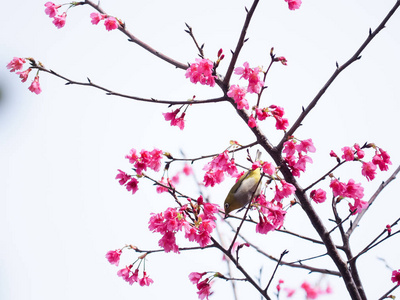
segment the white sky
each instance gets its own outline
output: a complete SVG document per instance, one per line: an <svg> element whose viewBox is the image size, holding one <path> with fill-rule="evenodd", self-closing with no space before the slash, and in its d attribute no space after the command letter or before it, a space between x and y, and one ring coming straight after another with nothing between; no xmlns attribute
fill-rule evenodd
<svg viewBox="0 0 400 300"><path fill-rule="evenodd" d="M190 157L222 152L232 138L244 144L254 141L253 137L228 104L190 107L187 113L187 124L183 132L164 121L161 114L170 108L106 96L98 90L75 86L65 86L63 81L46 74L39 74L43 93L38 96L27 90L32 77L24 84L4 67L14 57L33 57L49 68L72 79L84 81L88 76L93 82L117 91L143 97L184 100L196 95L197 99L220 96L219 90L191 84L184 74L126 40L118 31L107 32L103 25L93 26L90 22L91 7L79 7L69 10L66 27L58 30L44 13L44 0L3 2L0 23L0 85L2 96L0 103L0 204L0 299L122 299L145 298L197 299L196 290L186 277L191 272L209 270L225 272L226 268L218 251L200 251L195 253L150 255L146 264L147 272L155 282L151 287L130 286L116 276L117 268L108 264L104 257L105 253L129 243L148 249L156 247L159 236L147 232L149 212L158 212L173 204L170 198L159 198L148 183L143 183L139 192L133 197L114 180L117 169L130 169L124 157L130 148L147 149L159 148L179 156L180 148ZM245 45L238 64L248 60L251 66L269 64L269 48L288 59L288 66L274 65L267 81L268 88L263 99L265 105L276 104L284 107L291 124L333 72L336 60L341 64L351 56L368 34L368 29L378 25L395 1L344 1L304 0L300 11L289 11L283 0L261 1L248 32L249 41ZM365 186L365 201L399 164L397 132L400 88L399 84L400 12L397 12L387 26L364 52L362 58L340 76L296 133L299 139L312 138L318 151L312 156L314 163L299 181L304 187L322 174L334 163L327 158L331 149L339 153L341 148L355 143L374 142L392 155L393 167L368 184L356 164L336 174L346 181L352 177ZM219 48L223 48L226 56L219 71L226 71L230 49L234 49L245 15L244 6L250 7L251 1L210 1L154 0L142 1L102 0L102 6L107 12L124 20L132 33L160 51L184 63L193 61L198 53L185 31L184 21L192 26L200 43L205 42L205 55L214 60ZM367 294L374 300L391 287L390 270L376 257L384 257L391 268L399 268L398 239L394 238L358 261ZM389 223L398 218L399 183L395 180L383 193L354 236L354 252L362 248ZM284 235L255 236L252 228L246 228L250 235L260 240L264 249L277 256L285 249L291 251L286 260L297 260L310 245L302 245ZM284 278L288 286L297 286L304 278L315 284L321 277L281 267L279 277ZM313 237L298 208L288 215L286 226L292 230L299 229ZM207 191L213 202L221 204L232 181ZM255 277L262 258L253 259L255 253L242 251L242 264L248 263ZM215 283L213 299L231 297L229 285L223 281ZM325 299L345 299L340 281L332 279L331 283L336 294ZM239 284L240 299L259 296L246 284ZM272 123L265 122L262 129L274 143L279 140ZM265 281L275 264L262 261ZM184 187L195 197L197 192L190 181ZM137 255L129 253L120 263L130 263ZM317 207L324 215L329 203ZM206 161L194 165L199 171Z"/></svg>

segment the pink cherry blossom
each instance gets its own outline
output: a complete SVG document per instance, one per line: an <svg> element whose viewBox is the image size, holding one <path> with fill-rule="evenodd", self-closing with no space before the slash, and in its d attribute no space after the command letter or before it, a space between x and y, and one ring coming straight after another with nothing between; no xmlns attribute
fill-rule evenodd
<svg viewBox="0 0 400 300"><path fill-rule="evenodd" d="M24 58L22 58L14 57L10 63L8 63L6 67L11 70L9 71L12 72L16 72L14 71L18 70L22 69L24 63L26 62Z"/></svg>
<svg viewBox="0 0 400 300"><path fill-rule="evenodd" d="M46 2L45 4L46 10L45 8L45 13L51 18L55 17L57 13L57 9L61 7L61 5L55 5L54 3L50 2Z"/></svg>
<svg viewBox="0 0 400 300"><path fill-rule="evenodd" d="M143 277L138 281L140 286L148 286L154 282L151 278L148 277L145 271L143 271Z"/></svg>
<svg viewBox="0 0 400 300"><path fill-rule="evenodd" d="M178 245L176 244L176 240L175 235L173 232L169 231L167 231L159 241L158 244L161 247L165 249L163 250L167 253L171 251L172 251L175 253L180 253Z"/></svg>
<svg viewBox="0 0 400 300"><path fill-rule="evenodd" d="M354 183L356 182L352 179L351 178L345 186L345 189L341 195L345 197L347 197L355 199L362 199L364 195L364 189L361 185L361 183Z"/></svg>
<svg viewBox="0 0 400 300"><path fill-rule="evenodd" d="M364 175L367 179L369 181L374 179L376 174L376 165L375 165L371 162L363 162L362 167L362 175Z"/></svg>
<svg viewBox="0 0 400 300"><path fill-rule="evenodd" d="M262 163L262 168L264 173L272 176L275 172L275 168L273 164L265 161L265 162Z"/></svg>
<svg viewBox="0 0 400 300"><path fill-rule="evenodd" d="M336 153L332 150L330 152L330 156L332 157L336 157L337 158L338 157Z"/></svg>
<svg viewBox="0 0 400 300"><path fill-rule="evenodd" d="M193 170L191 166L189 164L185 164L183 169L183 173L187 176L191 175L192 173L193 175Z"/></svg>
<svg viewBox="0 0 400 300"><path fill-rule="evenodd" d="M248 122L248 126L251 128L253 128L257 126L256 120L255 119L253 115L250 115Z"/></svg>
<svg viewBox="0 0 400 300"><path fill-rule="evenodd" d="M346 185L338 180L337 179L333 179L330 184L330 186L333 192L334 197L341 196L343 195L346 189Z"/></svg>
<svg viewBox="0 0 400 300"><path fill-rule="evenodd" d="M118 173L115 179L119 180L120 185L124 185L131 177L131 176L122 171L118 169Z"/></svg>
<svg viewBox="0 0 400 300"><path fill-rule="evenodd" d="M281 62L283 65L287 65L287 59L285 57L281 56L279 57L277 57L276 60Z"/></svg>
<svg viewBox="0 0 400 300"><path fill-rule="evenodd" d="M212 62L208 59L196 59L196 62L191 64L189 68L187 70L185 74L186 78L189 78L191 82L196 84L198 82L203 85L208 85L211 87L215 86L215 80L216 76L212 75L214 66Z"/></svg>
<svg viewBox="0 0 400 300"><path fill-rule="evenodd" d="M315 287L313 287L307 282L303 282L303 285L302 283L301 288L303 288L306 293L307 300L308 299L317 299L318 296L322 293L320 289Z"/></svg>
<svg viewBox="0 0 400 300"><path fill-rule="evenodd" d="M247 90L250 93L256 93L256 94L260 93L261 90L264 84L264 82L260 79L259 74L259 73L261 70L261 69L257 67L251 70L249 78L248 77L249 82Z"/></svg>
<svg viewBox="0 0 400 300"><path fill-rule="evenodd" d="M389 167L388 165L391 165L390 157L384 150L380 149L379 148L379 153L377 150L372 160L372 163L378 166L381 171L387 171Z"/></svg>
<svg viewBox="0 0 400 300"><path fill-rule="evenodd" d="M235 68L234 73L237 75L241 75L240 79L242 78L246 80L248 80L251 72L252 71L249 67L249 63L247 62L246 62L243 64L244 68L240 67Z"/></svg>
<svg viewBox="0 0 400 300"><path fill-rule="evenodd" d="M138 190L138 180L135 178L133 177L129 180L130 181L126 183L126 188L127 190L132 192L132 194L135 194Z"/></svg>
<svg viewBox="0 0 400 300"><path fill-rule="evenodd" d="M296 145L295 141L291 139L291 140L286 141L283 145L283 149L282 152L286 154L286 157L289 157L295 155L296 151Z"/></svg>
<svg viewBox="0 0 400 300"><path fill-rule="evenodd" d="M131 271L132 265L128 266L124 267L126 268L120 269L117 273L117 275L121 277L126 281L129 282L130 275Z"/></svg>
<svg viewBox="0 0 400 300"><path fill-rule="evenodd" d="M353 215L361 212L369 206L368 202L358 199L360 198L355 198L354 200L354 204L349 203L349 208Z"/></svg>
<svg viewBox="0 0 400 300"><path fill-rule="evenodd" d="M396 285L400 285L400 268L399 270L395 270L392 272L392 276L391 278L392 282L398 284Z"/></svg>
<svg viewBox="0 0 400 300"><path fill-rule="evenodd" d="M358 159L362 159L365 155L364 151L362 150L358 144L355 144L354 147L356 150L357 155Z"/></svg>
<svg viewBox="0 0 400 300"><path fill-rule="evenodd" d="M247 91L248 90L244 87L241 87L237 85L231 85L229 90L227 94L229 97L233 98L235 102L237 105L237 109L242 110L240 109L246 108L244 109L249 109L249 105L246 99L245 98Z"/></svg>
<svg viewBox="0 0 400 300"><path fill-rule="evenodd" d="M347 161L353 161L354 159L354 151L351 147L347 147L347 146L342 148L343 153L342 158L346 160Z"/></svg>
<svg viewBox="0 0 400 300"><path fill-rule="evenodd" d="M278 185L276 183L275 187L276 191L274 199L274 201L280 201L284 198L286 198L292 195L296 190L296 189L292 184L288 183L284 180L281 180L282 189L279 189Z"/></svg>
<svg viewBox="0 0 400 300"><path fill-rule="evenodd" d="M110 16L105 19L104 24L106 28L106 30L110 31L118 28L118 22L116 18Z"/></svg>
<svg viewBox="0 0 400 300"><path fill-rule="evenodd" d="M262 121L266 119L266 118L270 116L270 115L267 108L261 109L257 107L255 111L256 111L256 113L258 120Z"/></svg>
<svg viewBox="0 0 400 300"><path fill-rule="evenodd" d="M91 22L93 25L97 25L99 22L107 17L107 15L101 14L97 12L94 12L90 14Z"/></svg>
<svg viewBox="0 0 400 300"><path fill-rule="evenodd" d="M113 251L109 251L106 253L106 257L110 264L113 264L117 266L119 265L120 257L122 250L120 249L118 249Z"/></svg>
<svg viewBox="0 0 400 300"><path fill-rule="evenodd" d="M299 152L303 152L307 153L310 152L314 153L316 150L315 146L313 144L312 139L306 139L308 140L303 140L299 143L301 144L296 145L296 150Z"/></svg>
<svg viewBox="0 0 400 300"><path fill-rule="evenodd" d="M292 10L299 9L302 3L302 1L300 0L286 0L284 1L288 2L288 6L290 10Z"/></svg>
<svg viewBox="0 0 400 300"><path fill-rule="evenodd" d="M55 16L53 20L53 24L59 29L65 26L66 20L66 16L67 16L65 12L63 14Z"/></svg>
<svg viewBox="0 0 400 300"><path fill-rule="evenodd" d="M319 203L323 203L326 199L326 192L324 190L320 189L316 190L312 190L310 194L310 196L314 202Z"/></svg>
<svg viewBox="0 0 400 300"><path fill-rule="evenodd" d="M276 122L275 126L277 130L286 130L289 125L289 123L287 119L285 118L283 118L276 116L273 117L275 118Z"/></svg>
<svg viewBox="0 0 400 300"><path fill-rule="evenodd" d="M206 299L208 300L209 298L208 297L212 294L211 289L211 285L209 284L208 279L206 279L201 282L197 284L198 291L197 294L199 295L199 299L201 300Z"/></svg>
<svg viewBox="0 0 400 300"><path fill-rule="evenodd" d="M201 273L195 272L191 272L193 273L190 273L188 277L189 277L189 279L192 283L197 285L202 277L206 274L208 273L205 272Z"/></svg>
<svg viewBox="0 0 400 300"><path fill-rule="evenodd" d="M17 76L18 74L19 76L22 80L20 81L25 82L26 82L28 78L28 76L31 70L29 67L28 69L24 71L16 72Z"/></svg>
<svg viewBox="0 0 400 300"><path fill-rule="evenodd" d="M31 84L28 89L32 92L36 94L40 94L41 93L41 89L39 81L39 76L36 76Z"/></svg>
<svg viewBox="0 0 400 300"><path fill-rule="evenodd" d="M274 230L274 226L269 222L266 216L260 214L259 217L259 221L256 226L256 232L262 234L266 234L271 231Z"/></svg>
<svg viewBox="0 0 400 300"><path fill-rule="evenodd" d="M184 119L185 113L182 113L180 117L173 120L171 120L171 126L176 126L182 130L184 129L185 121Z"/></svg>

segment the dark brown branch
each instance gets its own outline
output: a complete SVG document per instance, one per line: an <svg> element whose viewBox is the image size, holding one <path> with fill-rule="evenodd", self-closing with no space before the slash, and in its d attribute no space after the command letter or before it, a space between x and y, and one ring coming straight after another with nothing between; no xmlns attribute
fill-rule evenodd
<svg viewBox="0 0 400 300"><path fill-rule="evenodd" d="M258 4L259 0L255 0L252 5L249 11L247 11L247 15L237 44L231 60L227 71L223 81L223 85L227 87L228 86L235 66L240 52L245 42L246 33L252 17L256 8Z"/></svg>
<svg viewBox="0 0 400 300"><path fill-rule="evenodd" d="M298 118L292 126L286 133L277 147L278 149L282 149L284 143L289 136L293 135L304 119L310 112L318 102L322 96L330 86L339 74L350 65L361 58L361 53L366 47L373 39L385 26L388 21L400 5L400 1L398 0L381 23L379 25L373 32L370 31L368 36L364 42L360 47L347 62L340 66L337 65L337 67L335 71L322 88L306 108L302 112Z"/></svg>
<svg viewBox="0 0 400 300"><path fill-rule="evenodd" d="M152 98L143 98L124 94L112 91L106 88L99 85L95 84L88 78L88 82L80 82L72 80L55 72L55 71L47 69L41 66L35 65L30 68L41 70L40 71L49 73L66 81L67 81L66 85L78 85L92 87L106 92L106 94L134 100L143 102L159 104L177 105L192 104L219 103L220 102L229 101L226 97L222 97L204 100L186 101L159 100Z"/></svg>
<svg viewBox="0 0 400 300"><path fill-rule="evenodd" d="M188 65L177 61L167 56L153 48L136 37L127 30L125 24L124 25L124 26L119 25L117 30L119 30L125 34L129 39L128 40L137 44L154 55L171 64L178 68L185 70L188 68ZM88 4L102 14L107 14L100 6L88 0L85 0L84 4Z"/></svg>
<svg viewBox="0 0 400 300"><path fill-rule="evenodd" d="M398 285L396 285L392 288L381 297L377 300L389 299L388 298L390 297L388 297L390 294L391 293L400 286ZM394 299L393 297L392 299Z"/></svg>

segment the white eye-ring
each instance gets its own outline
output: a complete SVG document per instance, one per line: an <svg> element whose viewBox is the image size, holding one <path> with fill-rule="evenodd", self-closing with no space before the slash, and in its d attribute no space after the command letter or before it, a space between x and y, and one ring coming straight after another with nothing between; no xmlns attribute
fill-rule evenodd
<svg viewBox="0 0 400 300"><path fill-rule="evenodd" d="M229 203L225 203L224 206L225 208L229 208L230 204Z"/></svg>

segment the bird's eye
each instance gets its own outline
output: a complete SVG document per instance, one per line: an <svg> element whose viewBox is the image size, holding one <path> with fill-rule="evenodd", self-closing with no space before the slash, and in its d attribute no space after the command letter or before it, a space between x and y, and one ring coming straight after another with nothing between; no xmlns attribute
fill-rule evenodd
<svg viewBox="0 0 400 300"><path fill-rule="evenodd" d="M229 206L229 203L225 203L224 206L225 208L229 208L230 204Z"/></svg>

